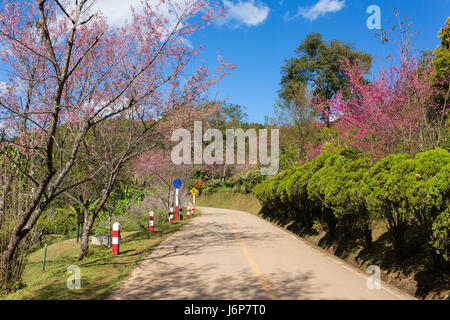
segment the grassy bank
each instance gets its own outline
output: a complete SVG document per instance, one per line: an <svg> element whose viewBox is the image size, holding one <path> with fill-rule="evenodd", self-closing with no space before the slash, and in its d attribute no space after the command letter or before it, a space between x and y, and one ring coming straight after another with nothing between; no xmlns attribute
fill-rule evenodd
<svg viewBox="0 0 450 320"><path fill-rule="evenodd" d="M382 280L421 299L450 299L450 292L448 275L434 273L426 268L427 263L425 253L420 250L412 250L406 259L400 261L393 252L390 242L387 238L387 229L382 221L374 222L372 235L373 239L373 246L371 250L366 250L360 240L355 238L340 238L339 240L331 239L327 233L320 230L316 233L306 233L295 220L272 220L268 217L261 216L259 212L261 207L258 200L251 194L234 193L229 190L220 190L213 193L204 194L198 198L198 205L203 206L240 210L255 214L301 237L309 243L338 257L360 269L364 274L369 265L378 265L382 272ZM415 235L413 231L407 234L407 241L413 242Z"/></svg>
<svg viewBox="0 0 450 320"><path fill-rule="evenodd" d="M222 190L210 193L204 194L198 197L196 205L200 206L222 208L238 210L249 212L254 214L258 214L261 208L259 201L251 194L233 193L230 188L222 188Z"/></svg>
<svg viewBox="0 0 450 320"><path fill-rule="evenodd" d="M23 278L25 287L11 295L0 297L0 299L42 299L61 300L72 299L81 300L104 299L122 279L126 277L139 261L168 236L190 221L185 220L176 222L172 225L166 223L155 227L155 232L150 236L145 232L133 232L123 233L120 245L120 256L112 256L111 249L104 246L90 246L90 256L78 262L79 246L74 239L54 243L48 246L45 272L42 268L43 249L38 250L29 255ZM72 265L79 266L81 273L81 290L68 290L67 281L71 275L67 272L67 268Z"/></svg>

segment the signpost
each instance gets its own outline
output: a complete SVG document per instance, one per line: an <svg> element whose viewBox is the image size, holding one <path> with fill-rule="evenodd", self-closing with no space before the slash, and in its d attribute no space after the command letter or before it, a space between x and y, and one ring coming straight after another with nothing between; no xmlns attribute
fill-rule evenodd
<svg viewBox="0 0 450 320"><path fill-rule="evenodd" d="M198 192L198 191L194 186L190 191L190 192L193 196L193 202L192 210L191 212L193 217L195 210L195 196Z"/></svg>
<svg viewBox="0 0 450 320"><path fill-rule="evenodd" d="M182 184L181 180L177 179L173 181L173 184L176 190L175 197L175 221L179 220L178 219L179 205L178 198L179 192L179 188L181 188Z"/></svg>
<svg viewBox="0 0 450 320"><path fill-rule="evenodd" d="M182 184L181 180L177 179L173 181L173 184L176 189L177 189L181 188Z"/></svg>

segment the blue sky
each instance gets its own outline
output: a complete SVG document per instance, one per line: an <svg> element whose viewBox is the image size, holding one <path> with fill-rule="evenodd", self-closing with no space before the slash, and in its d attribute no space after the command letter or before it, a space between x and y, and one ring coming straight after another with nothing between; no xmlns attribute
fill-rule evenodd
<svg viewBox="0 0 450 320"><path fill-rule="evenodd" d="M230 76L225 78L211 93L220 92L220 99L228 97L228 102L246 106L250 121L263 123L266 115L272 115L281 76L280 71L285 59L293 56L295 50L307 34L314 32L320 32L326 40L337 39L352 43L357 49L370 53L374 58L372 75L376 74L381 64L382 50L381 41L374 37L376 30L368 30L366 23L369 16L366 11L370 5L378 5L381 10L381 27L389 30L394 17L392 12L395 7L402 16L408 16L419 33L415 38L415 46L418 50L433 49L438 45L437 33L450 15L450 0L274 0L220 0L229 11L227 18L212 24L207 28L197 33L189 40L194 47L205 46L200 56L211 69L215 70L218 53L227 61L237 64L237 68ZM131 5L139 10L141 0L97 0L97 5L107 16L110 24L119 25L129 18ZM155 3L160 0L148 0ZM384 54L388 54L388 46ZM183 0L170 0L174 2Z"/></svg>
<svg viewBox="0 0 450 320"><path fill-rule="evenodd" d="M228 1L231 16L221 25L214 25L203 31L193 39L194 45L205 44L203 55L207 63L213 68L218 51L226 60L238 64L237 69L218 86L221 98L229 96L229 102L242 105L247 107L250 121L263 123L265 115L272 115L274 102L276 98L281 76L280 69L285 59L293 56L296 48L309 32L318 32L324 35L324 39L337 39L353 43L356 48L372 54L374 58L372 75L375 75L381 64L382 50L381 41L374 36L376 30L369 30L365 24L369 16L366 12L369 5L378 5L381 10L381 27L389 30L394 18L392 11L397 8L401 16L408 16L419 33L414 39L417 50L434 49L438 44L437 33L450 13L450 0L435 0L431 1L417 0L385 0L381 1L371 0L285 0L243 1ZM388 52L390 47L385 47L385 56Z"/></svg>

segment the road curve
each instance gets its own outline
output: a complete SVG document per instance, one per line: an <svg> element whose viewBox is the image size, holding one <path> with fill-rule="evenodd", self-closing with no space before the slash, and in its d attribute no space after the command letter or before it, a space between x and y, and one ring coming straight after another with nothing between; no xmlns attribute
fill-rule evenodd
<svg viewBox="0 0 450 320"><path fill-rule="evenodd" d="M383 283L381 289L368 289L367 284L368 275L363 274L339 259L312 247L293 235L252 214L233 210L201 207L202 214L198 216L190 223L166 239L131 272L129 276L116 287L107 299L139 299L151 300L156 299L171 300L194 299L237 299L242 300L265 299L346 299L393 300L414 298Z"/></svg>

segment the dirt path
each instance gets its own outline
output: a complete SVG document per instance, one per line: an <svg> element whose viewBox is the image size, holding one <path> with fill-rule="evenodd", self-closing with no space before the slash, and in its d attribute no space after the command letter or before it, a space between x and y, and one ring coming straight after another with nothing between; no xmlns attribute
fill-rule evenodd
<svg viewBox="0 0 450 320"><path fill-rule="evenodd" d="M367 289L367 275L363 274L340 260L314 248L288 233L251 214L233 210L210 208L201 208L203 214L197 217L187 226L167 239L135 268L131 273L111 294L108 299L299 299L415 299L383 283L381 290Z"/></svg>

